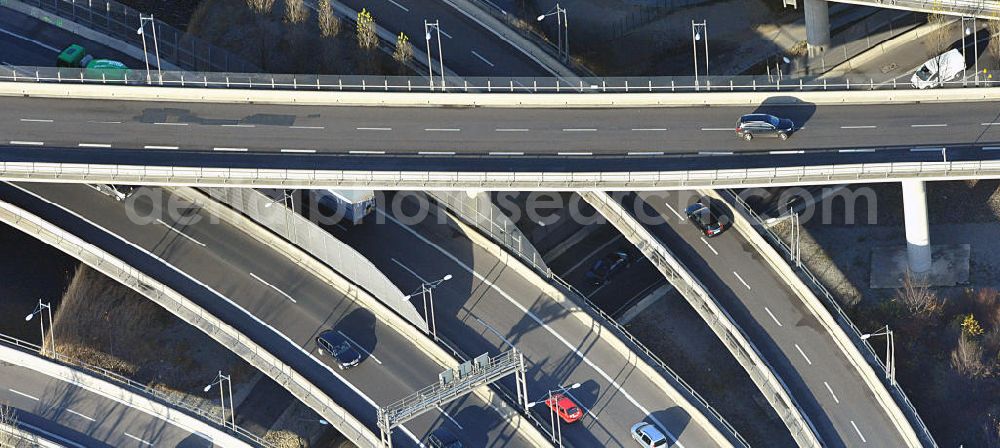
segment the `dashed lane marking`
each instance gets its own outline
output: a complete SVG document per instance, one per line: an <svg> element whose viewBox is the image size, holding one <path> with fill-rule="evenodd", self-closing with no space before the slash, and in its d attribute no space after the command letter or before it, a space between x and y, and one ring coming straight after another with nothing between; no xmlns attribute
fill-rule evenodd
<svg viewBox="0 0 1000 448"><path fill-rule="evenodd" d="M830 385L825 381L824 380L824 384L835 401L838 405L840 403L839 399L832 389Z"/></svg>
<svg viewBox="0 0 1000 448"><path fill-rule="evenodd" d="M408 8L393 0L388 0L389 2L398 7L406 12L409 12L410 10Z"/></svg>
<svg viewBox="0 0 1000 448"><path fill-rule="evenodd" d="M129 432L124 432L123 434L128 437L148 446L153 446L153 444L152 443L133 435L128 433Z"/></svg>
<svg viewBox="0 0 1000 448"><path fill-rule="evenodd" d="M351 154L374 154L378 155L385 154L385 151L362 150L361 150L352 150L348 152Z"/></svg>
<svg viewBox="0 0 1000 448"><path fill-rule="evenodd" d="M812 363L808 356L805 353L798 344L794 344L794 345L797 350L801 355L807 362L810 366Z"/></svg>
<svg viewBox="0 0 1000 448"><path fill-rule="evenodd" d="M842 126L839 128L844 129L872 129L877 128L877 126L871 125L860 125L856 126Z"/></svg>
<svg viewBox="0 0 1000 448"><path fill-rule="evenodd" d="M284 148L279 150L281 151L279 152L286 153L314 153L317 151L314 149L296 149Z"/></svg>
<svg viewBox="0 0 1000 448"><path fill-rule="evenodd" d="M863 443L867 443L866 439L856 424L852 419L851 423L853 427Z"/></svg>
<svg viewBox="0 0 1000 448"><path fill-rule="evenodd" d="M734 274L739 281L749 290L751 290L751 288L747 282L735 271L733 271Z"/></svg>
<svg viewBox="0 0 1000 448"><path fill-rule="evenodd" d="M294 303L298 303L295 299L277 287L268 282L264 280L260 277L253 273L250 273L250 276L267 286L271 288L288 299Z"/></svg>
<svg viewBox="0 0 1000 448"><path fill-rule="evenodd" d="M41 146L45 143L38 141L22 141L12 140L9 144L16 145Z"/></svg>
<svg viewBox="0 0 1000 448"><path fill-rule="evenodd" d="M356 130L363 131L392 131L392 127L357 127Z"/></svg>
<svg viewBox="0 0 1000 448"><path fill-rule="evenodd" d="M21 392L12 388L7 389L13 393L27 398L36 401L41 401L37 397Z"/></svg>
<svg viewBox="0 0 1000 448"><path fill-rule="evenodd" d="M325 129L325 127L323 126L290 126L291 129L301 129L320 130Z"/></svg>
<svg viewBox="0 0 1000 448"><path fill-rule="evenodd" d="M707 240L705 237L700 237L701 241L716 255L720 255L719 254L714 248Z"/></svg>
<svg viewBox="0 0 1000 448"><path fill-rule="evenodd" d="M420 155L455 155L455 152L443 151L421 151L417 153Z"/></svg>
<svg viewBox="0 0 1000 448"><path fill-rule="evenodd" d="M143 147L145 148L143 149L150 149L171 150L175 150L180 148L177 146L173 146L151 145L147 145Z"/></svg>
<svg viewBox="0 0 1000 448"><path fill-rule="evenodd" d="M767 313L778 326L781 327L783 326L773 313L769 308L765 306L764 308Z"/></svg>
<svg viewBox="0 0 1000 448"><path fill-rule="evenodd" d="M79 142L78 147L83 147L102 148L110 148L112 144L98 143L80 143Z"/></svg>
<svg viewBox="0 0 1000 448"><path fill-rule="evenodd" d="M31 119L21 118L20 121L23 122L34 122L47 123L51 123L55 120L49 119Z"/></svg>
<svg viewBox="0 0 1000 448"><path fill-rule="evenodd" d="M474 50L470 52L479 59L486 63L487 64L491 67L495 67L495 64L490 61L484 57Z"/></svg>
<svg viewBox="0 0 1000 448"><path fill-rule="evenodd" d="M244 152L248 151L248 148L244 148L224 147L215 147L214 149L215 151L230 152Z"/></svg>

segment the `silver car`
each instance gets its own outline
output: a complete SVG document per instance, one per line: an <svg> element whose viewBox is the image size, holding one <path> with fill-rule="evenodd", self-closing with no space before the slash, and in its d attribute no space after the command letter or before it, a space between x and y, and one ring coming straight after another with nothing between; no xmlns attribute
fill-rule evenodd
<svg viewBox="0 0 1000 448"><path fill-rule="evenodd" d="M669 441L664 433L657 427L649 423L644 422L640 422L632 426L631 431L631 437L643 447L648 448L655 448L666 447Z"/></svg>

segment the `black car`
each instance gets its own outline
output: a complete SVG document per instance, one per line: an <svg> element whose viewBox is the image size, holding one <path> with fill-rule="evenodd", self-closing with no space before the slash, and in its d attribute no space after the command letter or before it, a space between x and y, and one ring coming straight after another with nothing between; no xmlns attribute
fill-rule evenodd
<svg viewBox="0 0 1000 448"><path fill-rule="evenodd" d="M769 137L777 137L785 141L793 131L795 126L794 122L789 119L781 118L768 114L748 114L740 117L735 131L738 136L748 141L758 136Z"/></svg>
<svg viewBox="0 0 1000 448"><path fill-rule="evenodd" d="M344 369L352 367L358 364L361 359L361 354L356 350L348 339L336 331L329 330L323 332L315 339L321 353L329 354L337 362L339 369Z"/></svg>
<svg viewBox="0 0 1000 448"><path fill-rule="evenodd" d="M723 215L709 205L705 205L704 201L699 201L692 204L685 209L686 215L691 222L702 231L706 237L713 237L722 233L729 225L729 218Z"/></svg>
<svg viewBox="0 0 1000 448"><path fill-rule="evenodd" d="M628 252L621 250L609 254L596 261L585 275L592 285L598 286L610 281L612 277L616 275L630 264L632 259Z"/></svg>
<svg viewBox="0 0 1000 448"><path fill-rule="evenodd" d="M428 436L426 446L433 448L463 448L463 445L456 435L446 428L444 427L439 427Z"/></svg>

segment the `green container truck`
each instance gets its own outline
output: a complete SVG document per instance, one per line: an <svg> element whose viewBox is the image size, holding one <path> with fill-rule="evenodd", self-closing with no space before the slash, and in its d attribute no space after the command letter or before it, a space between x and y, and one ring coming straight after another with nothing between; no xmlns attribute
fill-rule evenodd
<svg viewBox="0 0 1000 448"><path fill-rule="evenodd" d="M101 81L126 81L131 78L131 71L123 62L107 59L96 59L91 55L87 53L85 48L77 44L71 44L60 53L57 58L57 67L64 68L82 68L84 77L87 79Z"/></svg>

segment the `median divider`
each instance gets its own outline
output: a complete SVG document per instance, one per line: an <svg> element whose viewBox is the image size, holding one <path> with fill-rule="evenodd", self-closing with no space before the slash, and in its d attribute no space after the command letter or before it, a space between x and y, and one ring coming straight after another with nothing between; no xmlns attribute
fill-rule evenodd
<svg viewBox="0 0 1000 448"><path fill-rule="evenodd" d="M384 90L376 84L363 91L246 89L232 88L199 88L200 82L195 77L190 88L154 86L31 82L0 82L0 96L110 100L154 101L242 104L265 104L331 106L430 107L561 108L602 108L716 106L755 106L767 101L768 105L814 105L994 101L1000 99L1000 87L887 90L861 90L797 91L793 85L785 91L728 92L722 89L702 92L626 93L598 93L583 81L577 86L567 86L566 90L584 90L588 92L554 93L463 93L457 92L435 93L404 92ZM25 74L25 81L35 81L31 74Z"/></svg>
<svg viewBox="0 0 1000 448"><path fill-rule="evenodd" d="M841 319L837 320L779 253L775 248L770 245L758 231L744 204L736 202L737 196L715 190L698 190L700 195L709 197L727 204L735 211L733 226L751 245L785 284L798 296L835 342L838 347L861 377L873 395L909 446L916 447L922 446L921 439L911 423L922 429L923 437L932 446L937 446L915 409L903 395L901 400L906 404L909 415L905 414L883 382L879 378L875 371L876 366L882 367L879 362L866 358L859 348L863 343L860 338L861 334L846 315L838 308Z"/></svg>
<svg viewBox="0 0 1000 448"><path fill-rule="evenodd" d="M75 386L142 412L204 438L216 445L224 447L247 447L252 446L221 430L199 419L145 396L132 392L125 388L37 355L0 344L0 362L10 363Z"/></svg>
<svg viewBox="0 0 1000 448"><path fill-rule="evenodd" d="M49 222L6 202L0 202L0 221L20 230L74 257L96 270L143 295L184 321L200 330L235 353L288 390L294 396L315 411L355 444L365 447L381 447L380 438L315 385L242 333L224 322L181 294L96 246L85 241Z"/></svg>
<svg viewBox="0 0 1000 448"><path fill-rule="evenodd" d="M689 302L693 308L719 338L745 370L789 430L791 435L800 447L819 447L823 445L815 428L789 391L787 386L741 329L708 291L703 284L682 265L663 243L646 229L615 200L605 192L577 192L597 210L650 260L665 277Z"/></svg>
<svg viewBox="0 0 1000 448"><path fill-rule="evenodd" d="M455 368L459 363L457 359L442 348L416 327L370 294L339 274L334 268L323 263L304 250L292 244L246 216L217 201L204 193L189 187L176 187L169 190L177 196L194 204L285 256L353 301L360 307L369 310L383 323L409 340L423 353L441 366L442 370ZM506 417L510 426L538 447L548 447L552 445L541 432L519 413L509 413ZM491 388L475 388L473 393L487 404L495 401L496 395Z"/></svg>

